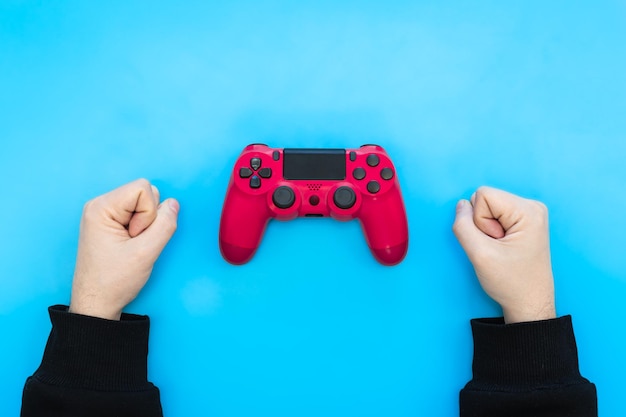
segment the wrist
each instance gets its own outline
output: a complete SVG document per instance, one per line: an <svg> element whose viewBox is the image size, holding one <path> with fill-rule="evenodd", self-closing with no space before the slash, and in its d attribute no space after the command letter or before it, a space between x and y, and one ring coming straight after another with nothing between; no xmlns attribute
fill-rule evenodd
<svg viewBox="0 0 626 417"><path fill-rule="evenodd" d="M540 321L554 319L557 317L555 303L553 302L549 302L540 306L520 306L522 307L514 306L506 306L502 305L504 320L506 324L512 324L516 323Z"/></svg>
<svg viewBox="0 0 626 417"><path fill-rule="evenodd" d="M102 306L94 303L87 303L72 299L69 306L68 312L76 314L109 320L118 321L120 320L122 312L121 309L117 309L109 307Z"/></svg>

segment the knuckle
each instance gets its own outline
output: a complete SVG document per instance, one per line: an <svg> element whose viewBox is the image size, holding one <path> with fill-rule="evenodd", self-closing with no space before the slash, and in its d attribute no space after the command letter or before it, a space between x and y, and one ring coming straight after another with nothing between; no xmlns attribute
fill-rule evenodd
<svg viewBox="0 0 626 417"><path fill-rule="evenodd" d="M93 199L88 201L83 205L83 213L86 213L92 210L93 209L94 201Z"/></svg>
<svg viewBox="0 0 626 417"><path fill-rule="evenodd" d="M548 209L547 205L540 201L534 200L532 202L532 207L534 211L535 215L536 215L542 218L547 218L548 216Z"/></svg>
<svg viewBox="0 0 626 417"><path fill-rule="evenodd" d="M535 227L546 228L548 225L549 220L548 209L546 205L542 202L537 200L528 200L528 204L524 210L524 214L529 220L530 224L535 225Z"/></svg>
<svg viewBox="0 0 626 417"><path fill-rule="evenodd" d="M140 178L136 180L135 183L138 187L143 189L148 190L151 188L151 184L150 181L145 178Z"/></svg>
<svg viewBox="0 0 626 417"><path fill-rule="evenodd" d="M488 186L482 185L477 188L476 193L478 193L482 194L486 192L490 189Z"/></svg>
<svg viewBox="0 0 626 417"><path fill-rule="evenodd" d="M491 192L492 188L484 185L482 185L478 187L475 193L478 198L480 196L483 197L487 195Z"/></svg>
<svg viewBox="0 0 626 417"><path fill-rule="evenodd" d="M453 233L457 236L459 236L462 231L462 223L457 219L456 218L452 225L452 229Z"/></svg>
<svg viewBox="0 0 626 417"><path fill-rule="evenodd" d="M537 202L537 203L541 212L547 215L549 210L546 204L540 201Z"/></svg>
<svg viewBox="0 0 626 417"><path fill-rule="evenodd" d="M84 219L89 220L90 220L97 216L97 215L100 211L100 204L98 198L93 199L88 201L84 204L82 214Z"/></svg>

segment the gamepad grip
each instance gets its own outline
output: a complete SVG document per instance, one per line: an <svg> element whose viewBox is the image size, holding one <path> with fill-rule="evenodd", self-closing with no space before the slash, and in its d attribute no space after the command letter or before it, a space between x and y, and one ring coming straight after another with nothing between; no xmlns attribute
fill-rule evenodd
<svg viewBox="0 0 626 417"><path fill-rule="evenodd" d="M269 219L288 220L298 217L331 217L341 221L356 219L360 221L368 245L375 259L385 265L394 265L402 261L408 249L408 223L395 169L384 149L376 145L366 145L357 149L287 149L271 148L265 145L253 144L244 149L235 164L227 190L222 213L219 235L220 250L225 260L236 265L244 264L251 259L259 246Z"/></svg>

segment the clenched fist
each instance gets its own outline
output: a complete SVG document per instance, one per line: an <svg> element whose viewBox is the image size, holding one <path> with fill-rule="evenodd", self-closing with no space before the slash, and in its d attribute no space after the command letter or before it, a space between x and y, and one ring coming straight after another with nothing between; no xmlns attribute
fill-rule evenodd
<svg viewBox="0 0 626 417"><path fill-rule="evenodd" d="M146 180L140 179L125 185L90 201L85 205L81 222L78 251L69 312L114 320L119 320L124 307L136 297L147 281L152 271L154 263L176 230L179 204L175 199L168 199L160 203L159 191Z"/></svg>
<svg viewBox="0 0 626 417"><path fill-rule="evenodd" d="M462 200L457 204L456 218L452 229L474 267L479 280L486 293L502 307L505 323L511 323L542 320L556 318L554 286L549 243L548 210L541 202L522 198L504 191L487 187L480 187L469 200Z"/></svg>

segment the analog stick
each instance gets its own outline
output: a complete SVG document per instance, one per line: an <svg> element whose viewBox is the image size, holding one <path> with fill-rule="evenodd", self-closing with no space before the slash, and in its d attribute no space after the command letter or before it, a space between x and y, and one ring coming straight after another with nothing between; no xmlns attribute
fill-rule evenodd
<svg viewBox="0 0 626 417"><path fill-rule="evenodd" d="M285 209L289 208L294 204L295 200L295 195L293 191L290 187L286 186L281 186L276 189L273 194L272 198L273 202L277 207L281 209Z"/></svg>
<svg viewBox="0 0 626 417"><path fill-rule="evenodd" d="M350 187L346 186L342 186L337 189L334 194L333 199L336 206L341 209L348 209L354 206L356 199L356 195L354 191Z"/></svg>

